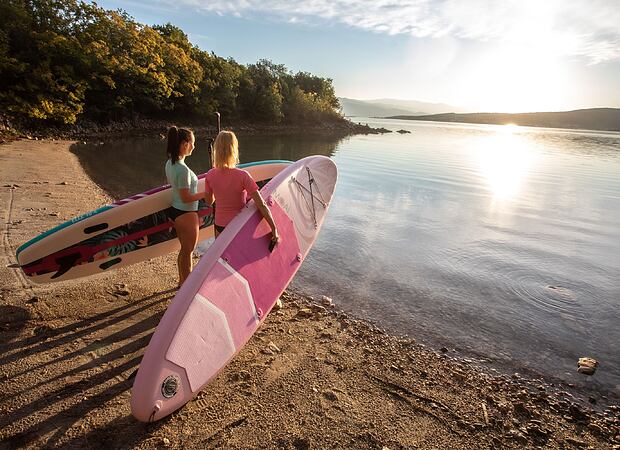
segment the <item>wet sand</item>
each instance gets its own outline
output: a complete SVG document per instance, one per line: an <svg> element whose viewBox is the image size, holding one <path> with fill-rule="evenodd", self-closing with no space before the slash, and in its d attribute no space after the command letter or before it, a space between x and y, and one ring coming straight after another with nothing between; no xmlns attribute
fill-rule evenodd
<svg viewBox="0 0 620 450"><path fill-rule="evenodd" d="M111 198L90 180L69 148L72 142L20 140L0 146L0 199L3 217L2 258L0 281L0 448L32 447L93 448L464 448L620 448L620 417L618 405L597 412L575 399L572 392L559 393L545 382L514 376L491 375L469 362L386 333L370 324L348 316L321 299L309 299L288 291L282 296L283 308L273 312L243 350L196 399L171 416L153 424L138 423L130 414L131 374L137 369L145 346L176 290L176 255L171 255L91 278L46 285L33 285L18 270L5 267L15 261L15 248L32 237L72 217L111 202Z"/></svg>

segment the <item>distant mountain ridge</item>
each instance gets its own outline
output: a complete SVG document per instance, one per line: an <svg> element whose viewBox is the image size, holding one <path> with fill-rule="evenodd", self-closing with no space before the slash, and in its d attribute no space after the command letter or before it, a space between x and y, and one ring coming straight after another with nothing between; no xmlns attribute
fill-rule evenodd
<svg viewBox="0 0 620 450"><path fill-rule="evenodd" d="M515 113L449 113L425 115L394 115L386 118L397 119L431 121L489 124L495 124L499 125L512 124L523 126L576 129L583 129L603 131L620 131L620 108L591 108L570 111L550 112Z"/></svg>
<svg viewBox="0 0 620 450"><path fill-rule="evenodd" d="M387 99L361 100L340 97L339 99L344 115L350 117L382 117L394 115L425 115L452 112L461 112L461 108L439 103L432 103L409 100Z"/></svg>
<svg viewBox="0 0 620 450"><path fill-rule="evenodd" d="M408 109L423 111L427 114L433 114L453 112L457 113L466 111L464 109L456 106L442 103L435 103L412 100L390 99L378 99L366 101L372 104L386 104Z"/></svg>

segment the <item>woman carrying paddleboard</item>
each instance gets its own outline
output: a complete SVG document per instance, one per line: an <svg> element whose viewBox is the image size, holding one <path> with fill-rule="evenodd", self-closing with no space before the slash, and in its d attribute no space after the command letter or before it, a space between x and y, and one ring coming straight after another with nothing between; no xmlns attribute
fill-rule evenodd
<svg viewBox="0 0 620 450"><path fill-rule="evenodd" d="M191 130L172 126L168 132L167 153L168 159L165 165L166 178L172 189L172 206L168 211L169 217L174 221L174 225L181 247L178 257L179 286L185 281L192 269L192 253L196 246L199 234L198 202L206 194L197 192L198 179L196 175L185 163L185 158L191 154L194 148L195 138Z"/></svg>
<svg viewBox="0 0 620 450"><path fill-rule="evenodd" d="M247 171L234 167L239 163L238 150L238 141L234 133L230 131L221 131L216 138L213 147L213 168L207 174L205 180L205 200L210 203L217 202L214 225L216 238L228 224L242 209L245 205L248 197L254 200L257 207L271 228L272 246L278 242L278 232L270 211L263 199L255 182Z"/></svg>

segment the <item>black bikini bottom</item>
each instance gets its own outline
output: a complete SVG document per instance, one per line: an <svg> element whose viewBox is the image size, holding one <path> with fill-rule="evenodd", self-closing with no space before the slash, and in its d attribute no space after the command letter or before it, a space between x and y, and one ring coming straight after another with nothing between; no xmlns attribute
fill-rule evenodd
<svg viewBox="0 0 620 450"><path fill-rule="evenodd" d="M186 213L191 212L197 212L195 211L187 211L178 209L174 207L170 207L167 211L167 216L174 221L180 216Z"/></svg>

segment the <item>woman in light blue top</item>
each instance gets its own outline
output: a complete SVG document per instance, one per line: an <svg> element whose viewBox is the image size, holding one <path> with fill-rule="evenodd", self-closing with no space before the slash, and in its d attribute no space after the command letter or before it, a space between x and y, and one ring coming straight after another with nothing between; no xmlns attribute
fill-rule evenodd
<svg viewBox="0 0 620 450"><path fill-rule="evenodd" d="M197 244L199 232L198 201L204 197L205 193L197 193L198 179L194 172L185 164L185 158L191 154L194 148L195 138L191 130L172 126L168 132L168 140L167 149L168 159L165 166L165 171L168 182L172 188L172 206L167 212L172 219L181 247L178 257L179 286L185 281L192 269L192 254Z"/></svg>

